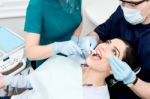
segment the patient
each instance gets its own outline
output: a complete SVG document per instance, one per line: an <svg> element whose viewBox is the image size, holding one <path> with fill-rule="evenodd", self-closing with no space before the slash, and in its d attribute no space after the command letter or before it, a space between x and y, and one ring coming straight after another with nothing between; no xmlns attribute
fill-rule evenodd
<svg viewBox="0 0 150 99"><path fill-rule="evenodd" d="M80 64L75 61L72 60L67 57L58 56L54 56L55 58L50 58L39 67L42 67L36 70L27 77L19 76L10 77L6 76L1 76L0 79L0 86L1 88L6 85L9 85L13 87L26 88L34 88L19 95L9 97L11 98L9 99L35 99L34 94L37 90L38 91L44 90L44 93L40 92L37 94L43 94L40 96L45 96L49 99L59 99L61 98L58 98L59 95L54 96L55 89L52 89L59 86L59 90L56 91L56 93L60 91L60 94L63 93L62 97L61 99L64 97L68 87L65 86L65 81L69 80L68 86L72 86L73 85L77 87L75 88L83 88L83 98L80 99L109 99L109 93L107 88L107 84L105 83L105 79L112 74L111 69L109 65L109 58L113 56L117 57L122 60L128 63L131 68L134 69L138 66L138 62L136 58L137 58L135 50L130 46L127 42L117 38L115 39L109 40L100 44L95 48L95 52L91 53L86 59L85 64L80 65ZM78 76L80 79L80 72L81 74L81 84L80 85L80 81L77 81L78 84L74 84L75 81L69 81L70 80L74 80L78 79ZM76 70L74 71L70 71L73 69L66 66L64 65L68 65L74 69ZM56 83L51 83L56 80L57 76L59 78L58 79ZM42 97L38 96L38 99L45 99ZM56 66L51 66L58 63L59 65L60 66L54 65ZM72 99L77 99L77 97L72 97ZM37 86L33 84L38 82ZM73 78L68 76L73 75ZM69 92L68 95L73 93ZM47 82L49 85L46 86ZM50 80L46 78L48 78L49 76ZM37 74L40 72L40 75ZM75 87L71 87L69 88L74 88ZM58 61L54 60L58 59ZM62 88L66 88L66 89L62 89ZM64 90L63 92L60 90ZM50 98L50 96L52 97L54 98ZM40 88L40 90L37 89ZM72 66L75 65L77 66ZM81 73L80 71L81 68ZM61 73L59 74L60 71Z"/></svg>

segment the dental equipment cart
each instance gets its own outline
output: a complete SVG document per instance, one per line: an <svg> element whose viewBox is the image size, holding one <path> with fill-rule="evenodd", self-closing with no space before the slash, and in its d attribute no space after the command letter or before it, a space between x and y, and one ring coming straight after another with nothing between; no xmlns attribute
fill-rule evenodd
<svg viewBox="0 0 150 99"><path fill-rule="evenodd" d="M16 74L25 68L26 64L26 60L24 58L23 60L24 50L24 46L25 42L23 38L17 34L10 30L6 28L2 27L0 27L0 74L5 75L14 75Z"/></svg>

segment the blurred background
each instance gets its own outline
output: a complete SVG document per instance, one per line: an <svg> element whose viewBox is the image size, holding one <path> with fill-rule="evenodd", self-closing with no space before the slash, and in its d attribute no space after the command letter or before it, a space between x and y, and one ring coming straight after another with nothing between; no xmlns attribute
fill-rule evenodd
<svg viewBox="0 0 150 99"><path fill-rule="evenodd" d="M107 19L108 19L110 15L114 12L119 4L119 1L117 0L94 0L94 3L93 0L82 0L82 7L83 23L83 27L82 36L83 36L94 29L97 25L102 23ZM29 2L29 0L0 0L0 26L6 27L12 30L22 36L24 32L23 32L25 17L26 9Z"/></svg>
<svg viewBox="0 0 150 99"><path fill-rule="evenodd" d="M0 0L0 26L7 27L9 28L20 35L23 36L23 30L25 18L25 14L26 10L29 0Z"/></svg>

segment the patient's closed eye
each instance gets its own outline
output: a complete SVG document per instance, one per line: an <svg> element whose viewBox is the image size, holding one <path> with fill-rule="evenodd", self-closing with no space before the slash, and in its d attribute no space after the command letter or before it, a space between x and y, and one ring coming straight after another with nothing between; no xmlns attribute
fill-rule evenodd
<svg viewBox="0 0 150 99"><path fill-rule="evenodd" d="M117 51L114 49L112 49L113 54L116 56L117 56Z"/></svg>
<svg viewBox="0 0 150 99"><path fill-rule="evenodd" d="M113 46L113 48L111 48L111 50L113 54L114 55L119 57L120 52L119 51L117 47ZM111 40L108 40L103 43L106 43L108 45L110 45L112 43Z"/></svg>

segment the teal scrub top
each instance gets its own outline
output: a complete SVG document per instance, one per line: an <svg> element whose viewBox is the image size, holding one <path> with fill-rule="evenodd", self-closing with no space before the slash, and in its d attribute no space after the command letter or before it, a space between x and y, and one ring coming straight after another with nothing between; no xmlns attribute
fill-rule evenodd
<svg viewBox="0 0 150 99"><path fill-rule="evenodd" d="M68 10L70 6L67 4L60 2L62 0L30 0L27 10L26 15L26 19L25 24L24 31L29 32L40 34L40 45L45 45L58 41L65 41L70 39L73 33L79 25L80 24L82 19L81 16L81 0L75 0L76 1L71 4L75 4L74 9L75 10ZM41 61L36 61L36 67L37 67L42 64L45 60L39 60ZM70 2L73 1L75 1L74 0L70 0Z"/></svg>

